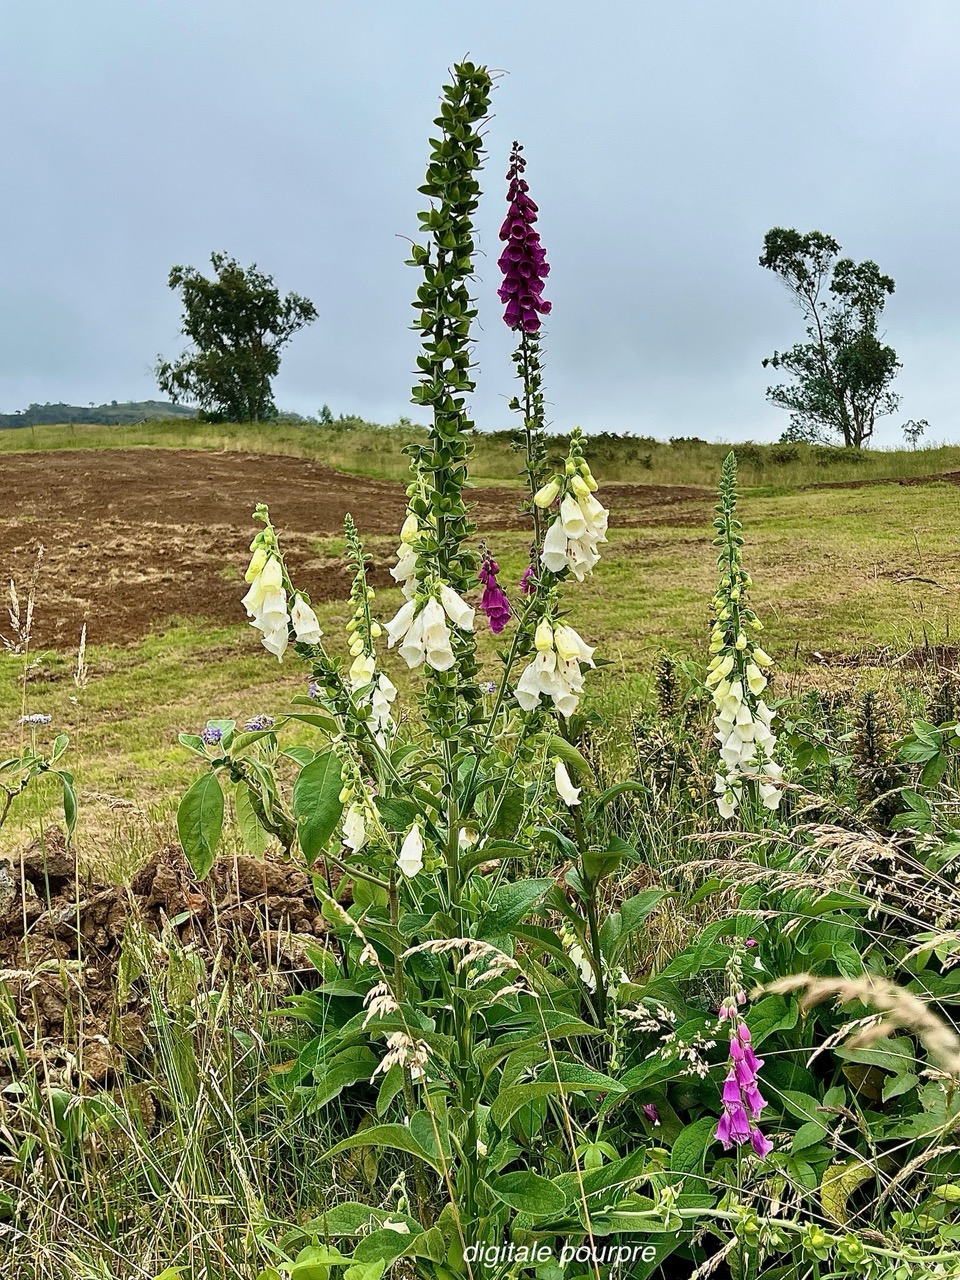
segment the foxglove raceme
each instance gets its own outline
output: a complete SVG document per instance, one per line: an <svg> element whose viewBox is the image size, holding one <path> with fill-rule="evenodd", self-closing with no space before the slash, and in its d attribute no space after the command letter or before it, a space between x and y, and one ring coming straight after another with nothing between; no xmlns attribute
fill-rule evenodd
<svg viewBox="0 0 960 1280"><path fill-rule="evenodd" d="M492 632L497 635L502 632L511 615L511 608L508 598L498 582L499 565L485 548L478 576L479 580L485 588L480 602L480 609L488 618Z"/></svg>
<svg viewBox="0 0 960 1280"><path fill-rule="evenodd" d="M539 705L541 696L550 698L560 715L569 716L576 711L584 686L581 664L594 667L594 649L586 644L575 630L563 624L554 626L544 618L538 625L535 634L535 656L521 674L514 695L523 710L530 711Z"/></svg>
<svg viewBox="0 0 960 1280"><path fill-rule="evenodd" d="M529 187L522 175L526 165L520 144L514 142L508 174L508 212L500 230L500 240L507 242L498 262L504 278L498 292L500 299L505 304L504 319L509 328L533 334L541 328L541 316L550 313L551 303L542 298L544 282L550 270L536 227L538 207L529 195Z"/></svg>
<svg viewBox="0 0 960 1280"><path fill-rule="evenodd" d="M755 1123L767 1104L758 1089L758 1073L764 1062L756 1057L752 1048L749 1027L733 1012L735 1021L730 1042L730 1066L722 1090L723 1112L714 1135L728 1151L732 1146L749 1142L758 1156L766 1157L774 1146Z"/></svg>

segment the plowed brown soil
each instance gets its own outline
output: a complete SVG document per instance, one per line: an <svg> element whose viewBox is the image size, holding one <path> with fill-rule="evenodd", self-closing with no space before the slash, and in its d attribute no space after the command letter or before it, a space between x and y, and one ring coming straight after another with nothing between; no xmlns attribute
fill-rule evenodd
<svg viewBox="0 0 960 1280"><path fill-rule="evenodd" d="M42 646L75 646L84 620L92 642L131 643L171 617L202 617L223 623L238 622L237 583L255 527L249 517L258 501L267 502L287 548L315 599L343 599L349 577L336 557L324 553L317 541L342 533L343 517L349 511L371 544L373 584L388 585L392 545L404 516L404 485L346 475L314 462L285 456L154 449L18 453L0 455L0 575L28 579L39 543L45 547L41 593L43 605L37 616L33 642ZM702 523L709 520L711 493L690 486L606 485L603 499L617 510L617 527ZM518 512L519 490L481 487L473 493L481 533L527 528Z"/></svg>

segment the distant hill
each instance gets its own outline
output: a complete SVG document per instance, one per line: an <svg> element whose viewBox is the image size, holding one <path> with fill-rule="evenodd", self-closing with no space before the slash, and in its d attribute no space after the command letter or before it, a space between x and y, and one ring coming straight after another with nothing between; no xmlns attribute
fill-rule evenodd
<svg viewBox="0 0 960 1280"><path fill-rule="evenodd" d="M30 404L26 410L12 414L0 414L0 429L18 428L31 426L74 423L83 424L128 425L151 420L177 418L196 418L197 410L188 406L161 401L150 400L138 402L122 402L112 401L108 404L81 406L62 403Z"/></svg>

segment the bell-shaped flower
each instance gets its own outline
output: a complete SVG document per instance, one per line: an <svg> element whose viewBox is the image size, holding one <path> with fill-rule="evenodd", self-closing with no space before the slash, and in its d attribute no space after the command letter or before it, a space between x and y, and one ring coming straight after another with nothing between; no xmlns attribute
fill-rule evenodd
<svg viewBox="0 0 960 1280"><path fill-rule="evenodd" d="M427 664L437 671L446 671L454 665L455 659L451 644L450 634L443 608L437 598L431 597L425 605L420 616L423 623L423 643Z"/></svg>
<svg viewBox="0 0 960 1280"><path fill-rule="evenodd" d="M343 821L342 835L343 843L354 852L358 852L364 845L367 839L366 824L363 809L358 805L354 804L349 807Z"/></svg>
<svg viewBox="0 0 960 1280"><path fill-rule="evenodd" d="M561 759L556 758L554 774L556 789L561 799L570 808L580 804L581 788L574 786L564 763Z"/></svg>
<svg viewBox="0 0 960 1280"><path fill-rule="evenodd" d="M309 644L318 644L322 639L323 633L320 627L316 613L300 594L294 596L294 602L290 615L297 641Z"/></svg>
<svg viewBox="0 0 960 1280"><path fill-rule="evenodd" d="M440 584L440 602L444 611L452 623L462 630L472 631L474 626L475 610L470 606L447 584Z"/></svg>
<svg viewBox="0 0 960 1280"><path fill-rule="evenodd" d="M545 653L553 650L554 646L554 633L553 628L547 619L541 619L536 628L534 638L535 647L538 653Z"/></svg>
<svg viewBox="0 0 960 1280"><path fill-rule="evenodd" d="M762 673L755 663L751 662L746 665L746 675L748 688L753 695L758 696L763 692L768 682L767 679Z"/></svg>
<svg viewBox="0 0 960 1280"><path fill-rule="evenodd" d="M424 638L424 610L420 610L414 617L398 649L399 654L411 669L415 668L423 662L426 650Z"/></svg>
<svg viewBox="0 0 960 1280"><path fill-rule="evenodd" d="M541 553L541 560L546 569L553 573L558 574L564 571L568 566L567 546L568 540L561 521L557 519L552 522L545 535L543 549Z"/></svg>
<svg viewBox="0 0 960 1280"><path fill-rule="evenodd" d="M397 864L400 871L409 878L416 876L423 869L423 856L424 848L421 830L418 824L414 823L407 833L403 842Z"/></svg>
<svg viewBox="0 0 960 1280"><path fill-rule="evenodd" d="M417 611L417 606L415 600L409 599L401 607L395 616L386 626L388 641L388 648L391 648L405 637L415 618Z"/></svg>
<svg viewBox="0 0 960 1280"><path fill-rule="evenodd" d="M261 643L268 651L276 656L279 662L283 656L289 644L289 631L285 618L283 624L263 633Z"/></svg>
<svg viewBox="0 0 960 1280"><path fill-rule="evenodd" d="M348 679L351 689L355 692L369 684L373 680L375 668L375 660L374 656L361 651L355 658L349 670Z"/></svg>
<svg viewBox="0 0 960 1280"><path fill-rule="evenodd" d="M574 629L564 624L558 624L554 629L554 643L558 656L565 661L575 660L586 664L592 667L595 665L593 659L595 648L588 646Z"/></svg>
<svg viewBox="0 0 960 1280"><path fill-rule="evenodd" d="M587 531L587 522L580 504L573 495L569 494L561 501L559 521L567 539L578 539Z"/></svg>
<svg viewBox="0 0 960 1280"><path fill-rule="evenodd" d="M268 553L266 549L262 547L257 547L253 552L250 563L245 575L245 582L252 583L258 578L268 559Z"/></svg>
<svg viewBox="0 0 960 1280"><path fill-rule="evenodd" d="M381 730L385 729L389 723L392 709L392 705L397 696L398 691L386 674L381 673L374 687L371 697L371 707L374 718Z"/></svg>

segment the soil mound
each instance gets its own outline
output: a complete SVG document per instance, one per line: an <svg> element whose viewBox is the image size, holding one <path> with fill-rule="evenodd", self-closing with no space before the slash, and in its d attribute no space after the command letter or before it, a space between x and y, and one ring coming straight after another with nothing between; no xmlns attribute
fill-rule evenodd
<svg viewBox="0 0 960 1280"><path fill-rule="evenodd" d="M146 985L132 960L135 933L150 939L166 939L208 961L225 959L240 969L245 979L269 982L310 981L309 947L320 942L329 930L308 877L296 867L269 856L260 859L244 855L220 858L205 881L197 881L178 846L163 848L135 875L129 886L103 883L83 874L60 833L53 830L45 839L0 859L0 1000L7 991L7 1008L0 1011L0 1075L15 1074L24 1058L48 1068L71 1062L95 1082L120 1069L125 1054L136 1054L143 1046L148 1013ZM158 963L163 964L164 947L157 947Z"/></svg>

